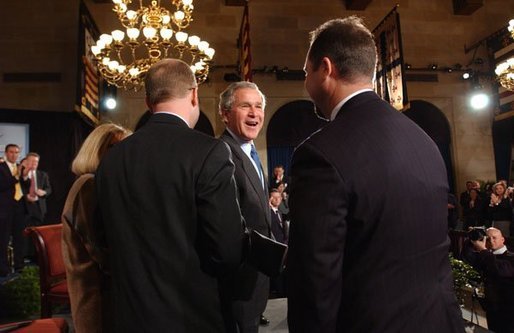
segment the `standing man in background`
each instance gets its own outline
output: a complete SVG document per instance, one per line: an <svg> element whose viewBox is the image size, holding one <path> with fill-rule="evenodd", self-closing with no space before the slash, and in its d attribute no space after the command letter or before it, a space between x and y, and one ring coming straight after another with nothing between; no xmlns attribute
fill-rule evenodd
<svg viewBox="0 0 514 333"><path fill-rule="evenodd" d="M45 218L47 210L46 198L51 194L52 190L48 175L47 173L38 169L40 159L40 155L33 152L27 153L26 160L27 167L25 170L24 168L22 185L27 203L27 211L31 221L29 223L36 226L45 224Z"/></svg>
<svg viewBox="0 0 514 333"><path fill-rule="evenodd" d="M288 281L288 323L291 332L320 332L443 333L464 332L462 316L454 294L452 276L448 256L449 241L447 233L447 199L448 187L445 166L436 145L415 123L393 108L373 91L377 55L373 36L358 17L352 16L326 22L311 33L311 41L304 68L306 75L305 87L321 114L332 121L297 147L293 155L290 203L290 231L287 269Z"/></svg>
<svg viewBox="0 0 514 333"><path fill-rule="evenodd" d="M240 208L248 229L257 231L263 235L271 238L270 221L270 210L268 202L267 183L254 143L264 123L265 97L254 83L242 81L233 83L220 95L219 113L227 128L220 138L228 144L232 153L235 166L235 179L237 184ZM236 279L228 287L233 289L234 297L240 300L232 301L232 309L233 319L237 322L238 333L253 333L258 332L259 324L268 324L267 319L261 316L265 310L269 293L269 278L249 265L243 264L239 269Z"/></svg>
<svg viewBox="0 0 514 333"><path fill-rule="evenodd" d="M14 229L14 225L20 223L24 223L24 208L23 195L19 181L21 171L17 163L20 152L19 146L14 144L8 144L5 148L5 161L0 164L0 277L6 277L11 271L8 260L8 253L7 249L11 235ZM23 264L23 249L19 247L18 241L21 240L22 234L17 237L13 236L13 245L17 263Z"/></svg>

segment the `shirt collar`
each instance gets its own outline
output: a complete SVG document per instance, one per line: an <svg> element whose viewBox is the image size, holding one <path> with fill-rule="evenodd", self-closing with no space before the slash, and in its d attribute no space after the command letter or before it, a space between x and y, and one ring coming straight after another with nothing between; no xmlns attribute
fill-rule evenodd
<svg viewBox="0 0 514 333"><path fill-rule="evenodd" d="M507 250L507 248L504 244L504 246L498 249L493 251L493 254L498 255L500 255L506 252Z"/></svg>
<svg viewBox="0 0 514 333"><path fill-rule="evenodd" d="M182 120L188 127L190 127L187 121L181 116L177 114L170 111L161 111L153 113L156 114L167 114L175 116Z"/></svg>
<svg viewBox="0 0 514 333"><path fill-rule="evenodd" d="M234 138L246 155L250 156L251 148L251 147L253 144L253 140L249 141L244 140L240 138L240 137L236 135L227 127L226 129L233 138Z"/></svg>
<svg viewBox="0 0 514 333"><path fill-rule="evenodd" d="M364 92L370 91L374 91L373 90L369 88L365 88L365 89L358 90L353 93L349 95L337 104L331 112L330 121L333 121L341 109L344 104L353 97Z"/></svg>

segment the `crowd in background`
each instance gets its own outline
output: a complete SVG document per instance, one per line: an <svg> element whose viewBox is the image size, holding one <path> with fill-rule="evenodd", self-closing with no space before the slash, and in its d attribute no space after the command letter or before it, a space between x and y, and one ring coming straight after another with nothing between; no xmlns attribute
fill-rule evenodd
<svg viewBox="0 0 514 333"><path fill-rule="evenodd" d="M496 183L487 183L482 186L479 181L466 181L466 190L460 194L459 201L462 213L463 230L467 230L471 227L481 226L494 227L500 230L505 237L510 237L513 233L512 229L514 216L512 203L514 188L509 186L506 180L501 180Z"/></svg>

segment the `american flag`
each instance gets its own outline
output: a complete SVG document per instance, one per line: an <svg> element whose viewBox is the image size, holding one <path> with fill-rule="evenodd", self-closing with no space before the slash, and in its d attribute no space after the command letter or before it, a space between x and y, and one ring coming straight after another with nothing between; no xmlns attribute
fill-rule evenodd
<svg viewBox="0 0 514 333"><path fill-rule="evenodd" d="M250 39L249 11L248 8L248 0L245 4L243 18L241 24L239 39L239 51L240 49L239 63L240 73L244 81L252 81L252 73L251 64L252 60L251 56Z"/></svg>

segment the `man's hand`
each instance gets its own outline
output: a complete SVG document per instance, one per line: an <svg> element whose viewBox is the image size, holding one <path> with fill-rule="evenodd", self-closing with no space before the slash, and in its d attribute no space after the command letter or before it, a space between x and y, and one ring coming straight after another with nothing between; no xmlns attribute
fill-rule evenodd
<svg viewBox="0 0 514 333"><path fill-rule="evenodd" d="M37 196L41 197L46 195L47 192L41 189L37 189L36 192Z"/></svg>

